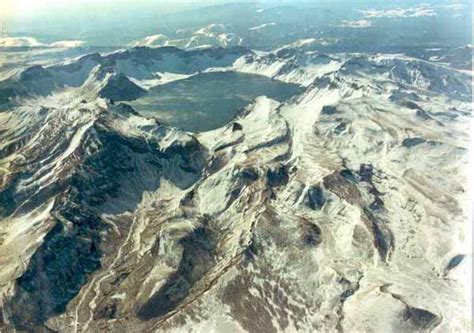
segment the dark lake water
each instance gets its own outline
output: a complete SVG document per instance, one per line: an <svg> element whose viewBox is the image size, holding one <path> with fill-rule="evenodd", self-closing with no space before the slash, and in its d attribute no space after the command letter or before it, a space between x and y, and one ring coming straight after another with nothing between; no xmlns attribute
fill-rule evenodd
<svg viewBox="0 0 474 333"><path fill-rule="evenodd" d="M164 123L189 131L204 131L217 128L229 122L236 114L238 110L252 102L256 97L264 95L275 100L284 101L301 92L302 88L298 85L276 81L264 76L232 72L214 72L212 73L202 73L184 80L175 81L170 83L152 88L148 94L132 102L133 108L144 116L156 118Z"/></svg>

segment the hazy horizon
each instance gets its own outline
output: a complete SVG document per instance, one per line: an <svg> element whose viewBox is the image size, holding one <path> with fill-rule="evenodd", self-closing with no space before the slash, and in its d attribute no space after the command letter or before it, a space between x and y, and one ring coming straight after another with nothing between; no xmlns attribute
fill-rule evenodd
<svg viewBox="0 0 474 333"><path fill-rule="evenodd" d="M437 45L464 45L473 41L470 32L472 28L471 3L467 1L397 1L387 4L383 1L361 1L353 2L344 0L311 2L305 1L260 1L238 0L174 1L164 0L153 2L145 0L132 1L122 0L116 1L42 0L33 2L25 0L15 1L9 0L2 3L3 37L17 38L21 37L34 38L37 44L51 43L66 40L78 40L89 46L127 46L139 39L158 34L174 36L179 29L192 29L197 30L209 24L224 24L239 35L244 34L249 28L263 24L274 23L289 33L294 30L301 36L301 30L312 29L313 33L305 33L305 38L312 38L323 34L339 40L342 32L342 39L380 40L398 38L400 42L390 42L390 44L405 43L412 45L419 43ZM370 17L362 12L374 10L380 14ZM385 11L400 12L391 16L382 13ZM268 9L272 14L266 15L258 10ZM419 22L423 22L425 29L421 30L417 28ZM267 47L254 42L251 47ZM407 29L402 39L400 29ZM382 29L370 29L375 25Z"/></svg>

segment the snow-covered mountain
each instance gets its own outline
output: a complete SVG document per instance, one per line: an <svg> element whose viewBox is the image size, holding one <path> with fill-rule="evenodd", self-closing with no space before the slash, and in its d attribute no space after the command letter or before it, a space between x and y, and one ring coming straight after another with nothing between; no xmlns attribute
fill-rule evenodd
<svg viewBox="0 0 474 333"><path fill-rule="evenodd" d="M178 29L175 33L173 37L169 37L163 34L158 34L147 36L138 40L131 42L131 46L140 46L155 47L172 46L187 49L194 49L216 47L225 47L223 48L238 46L242 46L243 39L235 33L228 31L228 28L223 24L210 24L203 27L194 29L190 28L186 29Z"/></svg>
<svg viewBox="0 0 474 333"><path fill-rule="evenodd" d="M137 47L108 54L91 54L69 62L29 68L0 82L0 285L0 330L80 332L113 331L229 332L362 331L388 332L469 330L470 313L465 293L470 283L466 247L469 243L467 181L469 126L472 116L472 73L439 63L394 54L327 54L311 51L303 41L269 52L252 51L241 47L201 49L186 51L173 47ZM302 85L302 92L282 103L264 96L257 97L228 124L207 132L189 133L162 124L159 120L143 117L125 102L148 93L149 88L208 71L231 71L263 75L276 80ZM216 27L201 34L224 33Z"/></svg>

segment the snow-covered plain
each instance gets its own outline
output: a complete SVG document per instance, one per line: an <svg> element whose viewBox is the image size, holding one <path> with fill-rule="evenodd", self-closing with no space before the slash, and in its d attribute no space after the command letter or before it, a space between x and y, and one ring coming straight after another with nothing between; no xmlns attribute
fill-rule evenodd
<svg viewBox="0 0 474 333"><path fill-rule="evenodd" d="M0 264L0 291L1 329L50 329L63 332L130 331L213 332L358 332L467 331L471 328L468 290L471 265L469 252L467 175L473 73L401 55L325 54L306 50L307 41L270 52L256 52L239 48L184 51L173 48L136 48L107 55L91 55L67 64L30 68L1 82L0 93L10 93L0 113ZM223 70L258 74L304 86L304 92L282 103L261 95L230 123L212 131L190 134L143 117L126 104L100 97L110 79L121 72L133 84L145 89L203 72ZM221 33L224 28L215 26L196 34Z"/></svg>

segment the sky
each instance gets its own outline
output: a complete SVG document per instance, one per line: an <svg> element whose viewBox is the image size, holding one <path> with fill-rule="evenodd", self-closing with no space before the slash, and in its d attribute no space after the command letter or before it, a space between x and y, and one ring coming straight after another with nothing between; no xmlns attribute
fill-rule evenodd
<svg viewBox="0 0 474 333"><path fill-rule="evenodd" d="M91 18L91 20L107 20L114 16L122 16L126 17L128 14L136 12L142 14L146 14L146 12L158 12L167 13L181 11L201 6L231 2L235 2L235 0L127 0L0 0L0 9L6 26L6 30L21 30L22 25L29 29L29 25L42 25L41 20L51 23L55 21L66 21L70 18L74 19ZM236 0L239 2L248 2L251 0Z"/></svg>
<svg viewBox="0 0 474 333"><path fill-rule="evenodd" d="M113 29L120 25L129 25L131 29L152 14L158 18L169 13L192 8L198 2L183 0L179 1L163 0L154 1L146 0L0 0L0 8L3 19L3 29L9 35L15 34L46 38L51 35L54 40L54 34L58 38L69 36L78 38L82 33L96 31L98 35L108 29Z"/></svg>
<svg viewBox="0 0 474 333"><path fill-rule="evenodd" d="M233 0L173 0L99 0L0 0L2 11L8 16L14 16L31 17L43 15L52 11L60 12L64 10L69 11L78 9L82 10L93 9L109 9L119 7L123 9L146 5L151 6L159 5L163 9L168 11L174 10L174 11L192 7L194 6L230 2Z"/></svg>

